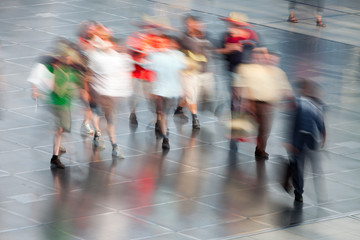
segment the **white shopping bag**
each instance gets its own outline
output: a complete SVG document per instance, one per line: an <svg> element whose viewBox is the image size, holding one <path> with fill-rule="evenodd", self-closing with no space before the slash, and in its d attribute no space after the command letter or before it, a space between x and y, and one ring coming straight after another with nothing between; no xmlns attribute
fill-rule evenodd
<svg viewBox="0 0 360 240"><path fill-rule="evenodd" d="M54 88L54 74L49 71L47 67L44 64L38 63L36 64L35 64L27 80L29 82L35 85L38 89L46 94L50 93Z"/></svg>

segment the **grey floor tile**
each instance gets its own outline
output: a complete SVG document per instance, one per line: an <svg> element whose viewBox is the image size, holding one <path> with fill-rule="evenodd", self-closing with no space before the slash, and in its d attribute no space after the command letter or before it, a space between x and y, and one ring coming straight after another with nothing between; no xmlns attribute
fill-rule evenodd
<svg viewBox="0 0 360 240"><path fill-rule="evenodd" d="M48 226L44 225L42 226L37 226L19 229L16 229L12 231L2 232L0 232L0 238L5 239L20 240L24 239L24 236L29 239L35 239L42 240L55 239L53 238L72 240L79 240L79 238L77 238L68 234L54 229Z"/></svg>
<svg viewBox="0 0 360 240"><path fill-rule="evenodd" d="M40 197L47 194L51 194L53 191L43 185L43 186L37 184L32 182L17 178L18 177L12 176L5 176L0 178L0 184L2 187L0 191L0 202L8 201L17 196L25 194L31 194Z"/></svg>
<svg viewBox="0 0 360 240"><path fill-rule="evenodd" d="M156 180L154 180L154 186L144 185L132 182L118 184L114 184L110 186L106 190L106 195L102 195L97 197L97 202L103 206L121 211L125 210L150 206L172 202L174 202L184 199L171 193L165 192L160 189L156 188Z"/></svg>
<svg viewBox="0 0 360 240"><path fill-rule="evenodd" d="M31 149L27 149L12 151L6 151L2 153L0 151L0 169L12 174L35 171L43 169L48 169L51 156L42 152ZM21 164L14 164L14 159L18 159Z"/></svg>
<svg viewBox="0 0 360 240"><path fill-rule="evenodd" d="M126 157L126 160L120 161L113 160L109 161L104 161L100 162L94 161L89 164L90 167L95 169L107 171L111 168L111 173L118 175L134 180L141 181L147 179L159 179L153 181L161 181L160 179L164 176L180 173L188 172L192 172L197 169L177 163L172 161L168 161L166 155L159 153L158 154L144 155Z"/></svg>
<svg viewBox="0 0 360 240"><path fill-rule="evenodd" d="M55 223L60 221L73 219L76 218L84 218L96 215L114 212L115 211L98 204L98 195L94 194L98 191L87 189L82 190L84 191L71 192L61 191L53 195L40 198L41 199L30 199L33 201L26 202L19 200L7 203L0 204L0 208L6 209L22 217L42 224ZM43 214L45 212L48 214Z"/></svg>
<svg viewBox="0 0 360 240"><path fill-rule="evenodd" d="M0 220L0 230L1 232L6 231L13 230L21 228L34 226L38 224L37 223L28 219L24 218L21 216L16 215L10 212L0 209L1 216L2 216Z"/></svg>
<svg viewBox="0 0 360 240"><path fill-rule="evenodd" d="M337 212L330 211L319 207L311 207L313 206L303 208L301 205L296 203L293 208L286 208L280 212L274 213L252 218L253 220L258 222L276 227L283 227L300 224L304 222L314 220L327 218L332 216L336 216Z"/></svg>
<svg viewBox="0 0 360 240"><path fill-rule="evenodd" d="M157 225L146 222L136 218L119 213L111 213L109 214L100 215L84 218L75 219L71 221L61 222L57 222L50 225L53 228L62 232L68 233L78 237L82 239L96 240L104 238L111 240L122 239L132 239L148 237L169 232L169 230Z"/></svg>
<svg viewBox="0 0 360 240"><path fill-rule="evenodd" d="M268 225L266 225L265 225L248 219L234 222L225 223L203 227L197 229L181 232L184 234L194 237L198 239L221 239L232 238L238 235L245 235L248 233L254 233L268 229Z"/></svg>
<svg viewBox="0 0 360 240"><path fill-rule="evenodd" d="M194 171L186 172L164 176L158 179L156 184L158 188L167 192L170 192L186 198L192 198L215 194L225 192L231 192L246 188L249 186L244 183L237 182L212 174L204 172ZM145 179L138 182L140 183L148 185L153 185L153 179Z"/></svg>
<svg viewBox="0 0 360 240"><path fill-rule="evenodd" d="M148 207L125 211L126 213L140 218L173 230L178 231L183 231L191 228L204 226L212 224L219 224L227 221L244 219L239 216L226 211L219 210L188 200L178 202L152 206Z"/></svg>
<svg viewBox="0 0 360 240"><path fill-rule="evenodd" d="M76 165L71 166L66 160L62 159L63 164L67 167L64 170L60 169L55 169L51 170L49 169L32 172L18 174L18 176L22 178L39 184L55 190L55 192L59 190L64 191L69 191L83 189L106 189L110 184L119 183L129 180L126 178L110 174L106 172L84 166Z"/></svg>
<svg viewBox="0 0 360 240"><path fill-rule="evenodd" d="M247 217L254 217L277 212L282 211L285 209L291 208L293 200L289 197L287 195L276 192L271 192L267 190L263 187L258 187L254 187L237 191L231 191L220 194L208 196L197 198L195 200L202 203L221 209L225 209L228 211Z"/></svg>
<svg viewBox="0 0 360 240"><path fill-rule="evenodd" d="M360 203L359 198L355 198L353 199L344 200L340 201L335 201L330 203L326 203L319 206L321 206L324 208L328 209L342 213L348 213L355 212L359 211L360 207Z"/></svg>

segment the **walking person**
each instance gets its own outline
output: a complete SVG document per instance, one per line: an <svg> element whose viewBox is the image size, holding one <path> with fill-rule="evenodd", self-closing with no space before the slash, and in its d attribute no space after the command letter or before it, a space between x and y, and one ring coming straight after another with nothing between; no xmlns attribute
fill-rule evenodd
<svg viewBox="0 0 360 240"><path fill-rule="evenodd" d="M95 104L92 104L93 116L93 125L95 129L94 140L94 145L103 149L106 147L101 136L100 122L100 118L103 112L107 123L107 131L112 147L112 156L121 158L125 157L116 142L116 130L115 126L116 120L116 112L119 101L131 96L133 92L131 73L133 69L133 63L131 58L128 54L116 51L113 42L109 39L111 39L110 31L100 24L95 32L95 36L91 42L94 48L87 51L88 62L88 66L90 74L88 86L91 99L95 100Z"/></svg>
<svg viewBox="0 0 360 240"><path fill-rule="evenodd" d="M215 83L213 74L209 70L208 64L210 59L210 52L213 48L211 42L206 38L204 25L198 17L190 15L185 18L185 24L186 30L179 40L179 42L181 49L187 56L188 62L192 62L192 67L183 72L182 76L184 91L184 97L180 99L178 106L173 115L187 120L187 116L183 113L183 107L187 106L191 112L192 118L192 125L194 129L200 129L200 122L197 115L198 107L197 108L198 101L200 95L206 95L208 101L213 100L215 88Z"/></svg>
<svg viewBox="0 0 360 240"><path fill-rule="evenodd" d="M152 86L152 93L156 106L157 121L155 126L155 130L160 133L163 139L162 146L163 150L168 150L170 147L167 131L167 118L169 110L176 105L178 98L182 96L183 90L180 78L181 71L186 68L185 55L179 51L179 47L175 39L165 35L162 35L163 41L169 43L164 45L164 48L157 51L149 55L147 68L155 72L156 76Z"/></svg>
<svg viewBox="0 0 360 240"><path fill-rule="evenodd" d="M305 159L308 158L313 163L313 171L319 170L314 168L316 160L316 155L320 148L324 147L326 136L326 132L324 120L323 105L320 97L320 93L318 84L308 79L302 79L299 81L300 89L300 97L295 100L295 111L294 118L290 132L291 133L289 141L286 146L290 154L290 171L283 183L285 190L289 191L289 178L291 177L294 189L295 201L299 202L303 202L304 182L304 171Z"/></svg>
<svg viewBox="0 0 360 240"><path fill-rule="evenodd" d="M313 0L308 4L313 6L314 9L315 7L316 26L321 27L326 27L326 25L322 20L322 16L324 5L324 0ZM298 21L295 17L295 9L297 2L297 0L289 0L289 13L288 22L294 23L298 23Z"/></svg>
<svg viewBox="0 0 360 240"><path fill-rule="evenodd" d="M66 40L62 39L57 42L56 57L47 58L46 62L43 63L47 70L53 74L53 89L49 92L48 99L51 110L54 116L55 129L53 149L53 155L50 161L51 168L57 168L64 169L65 167L59 157L60 153L66 151L65 148L61 147L61 140L64 132L69 133L71 129L71 102L73 97L81 84L81 79L85 74L86 69L83 64L81 55L74 44ZM34 87L32 92L33 98L37 98L39 95L38 88Z"/></svg>
<svg viewBox="0 0 360 240"><path fill-rule="evenodd" d="M238 76L234 79L233 84L234 97L238 98L243 109L246 109L253 114L258 125L256 142L255 157L258 159L268 159L270 155L266 152L267 142L270 135L274 111L278 102L282 99L292 97L292 90L286 76L285 72L278 67L280 58L276 54L270 53L265 53L261 51L253 51L251 59L251 63L245 64L240 64L237 69Z"/></svg>

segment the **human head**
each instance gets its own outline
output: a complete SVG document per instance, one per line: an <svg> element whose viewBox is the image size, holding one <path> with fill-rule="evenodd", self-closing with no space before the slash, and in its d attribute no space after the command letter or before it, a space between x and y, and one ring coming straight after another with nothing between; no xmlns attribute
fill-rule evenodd
<svg viewBox="0 0 360 240"><path fill-rule="evenodd" d="M280 56L279 54L275 52L269 51L266 49L261 49L263 48L257 49L255 48L252 52L251 56L252 62L253 63L265 65L269 65L276 66L279 64L280 60Z"/></svg>
<svg viewBox="0 0 360 240"><path fill-rule="evenodd" d="M204 31L204 25L200 19L199 17L191 15L187 15L184 20L185 27L188 34L190 35L194 35L198 36L199 35L203 35Z"/></svg>
<svg viewBox="0 0 360 240"><path fill-rule="evenodd" d="M321 103L321 91L319 83L309 79L301 78L297 80L297 86L299 94L302 96L310 98L320 103Z"/></svg>

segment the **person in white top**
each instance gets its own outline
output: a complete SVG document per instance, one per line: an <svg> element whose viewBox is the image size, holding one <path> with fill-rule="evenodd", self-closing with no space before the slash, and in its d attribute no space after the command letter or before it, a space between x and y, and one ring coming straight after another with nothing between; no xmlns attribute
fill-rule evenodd
<svg viewBox="0 0 360 240"><path fill-rule="evenodd" d="M101 133L99 125L99 116L101 113L98 108L98 105L104 114L107 122L107 131L113 148L112 155L116 157L124 157L120 149L116 143L115 130L115 115L118 102L120 98L130 97L133 94L131 73L133 69L133 63L131 58L128 54L115 51L113 43L111 41L96 37L92 43L95 48L87 50L88 63L88 67L91 73L88 81L89 91L92 101L96 103L91 105L95 116L93 116L93 124L95 128L94 144L104 149L104 145L102 139L100 139Z"/></svg>
<svg viewBox="0 0 360 240"><path fill-rule="evenodd" d="M277 66L279 62L279 58L276 54L259 52L254 52L252 55L252 60L250 64L242 64L237 67L237 76L234 80L232 85L235 92L234 96L236 96L240 99L241 105L240 109L246 109L254 114L258 125L257 146L256 145L255 155L257 158L268 159L269 155L266 151L266 147L271 128L275 104L280 100L287 97L291 98L293 96L291 87L284 72Z"/></svg>
<svg viewBox="0 0 360 240"><path fill-rule="evenodd" d="M162 49L149 55L148 58L149 62L147 68L155 72L156 76L152 86L152 93L154 97L156 105L157 121L155 128L156 131L161 133L163 140L162 147L165 151L170 148L169 141L167 134L167 116L169 111L172 107L176 106L177 100L183 93L183 89L180 77L181 71L186 68L186 62L185 55L178 50L179 46L175 40L168 36L163 36L164 40L168 39L168 45Z"/></svg>

